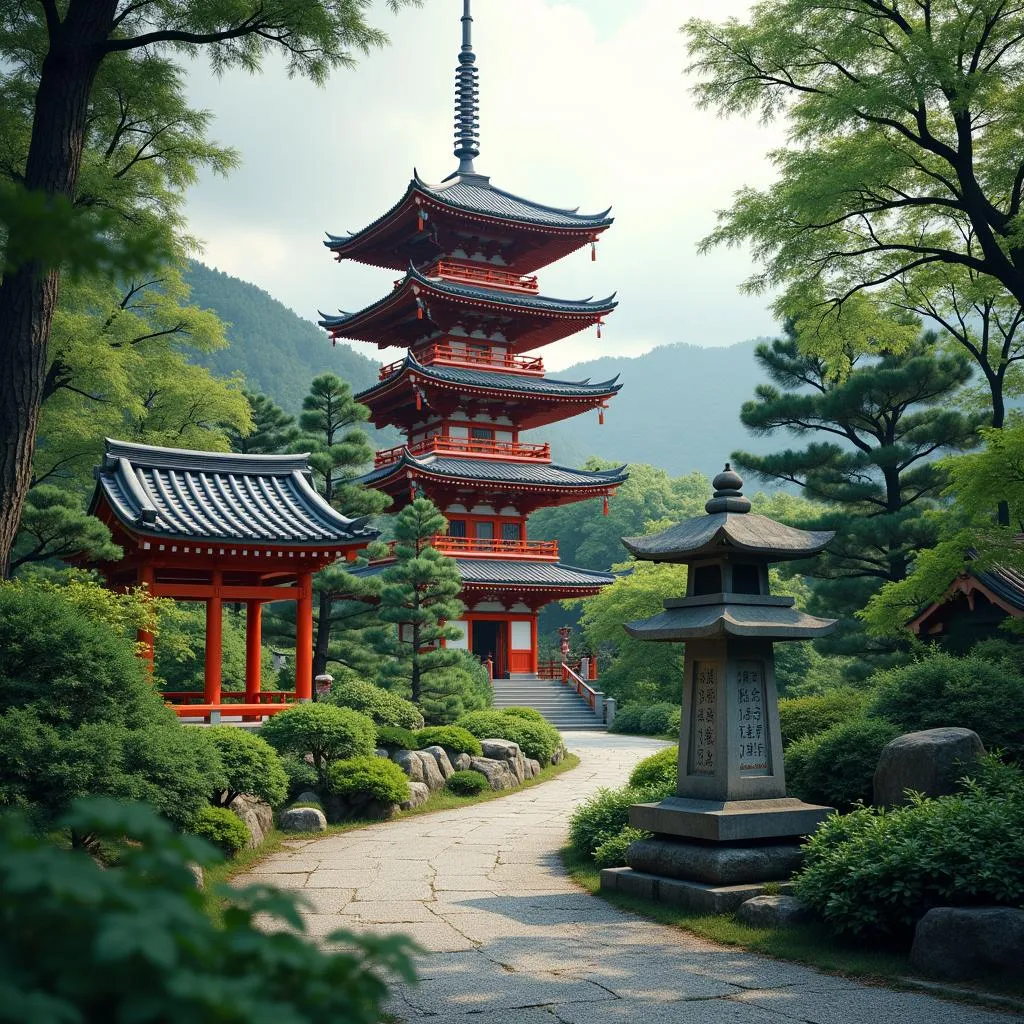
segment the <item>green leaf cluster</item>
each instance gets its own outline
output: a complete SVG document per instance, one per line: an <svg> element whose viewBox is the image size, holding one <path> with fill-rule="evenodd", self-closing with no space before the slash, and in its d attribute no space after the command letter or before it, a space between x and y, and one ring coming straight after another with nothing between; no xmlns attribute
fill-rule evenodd
<svg viewBox="0 0 1024 1024"><path fill-rule="evenodd" d="M400 804L408 800L410 795L409 780L400 766L385 758L370 755L353 757L334 761L329 767L327 781L331 793L339 797L364 799L378 801L384 804Z"/></svg>

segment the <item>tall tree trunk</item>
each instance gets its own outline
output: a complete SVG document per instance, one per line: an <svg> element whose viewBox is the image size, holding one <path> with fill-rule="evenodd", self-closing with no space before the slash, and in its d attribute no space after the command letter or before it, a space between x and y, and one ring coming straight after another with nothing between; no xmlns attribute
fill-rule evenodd
<svg viewBox="0 0 1024 1024"><path fill-rule="evenodd" d="M332 597L329 593L321 592L319 596L318 616L317 618L313 660L313 679L326 672L328 660L330 636Z"/></svg>
<svg viewBox="0 0 1024 1024"><path fill-rule="evenodd" d="M30 261L5 274L0 287L0 575L7 576L11 552L29 486L47 364L47 346L59 292L59 272ZM72 0L63 23L50 25L50 45L43 64L35 105L24 183L26 188L49 196L73 198L81 164L90 92L104 52L102 44L111 30L116 0ZM14 228L8 237L8 254L31 248L30 232Z"/></svg>
<svg viewBox="0 0 1024 1024"><path fill-rule="evenodd" d="M987 374L991 394L992 414L992 426L999 429L1004 426L1005 418L1005 400L1003 390L1003 375ZM1010 521L1009 505L1007 500L999 500L997 507L997 521L1000 526L1010 526Z"/></svg>

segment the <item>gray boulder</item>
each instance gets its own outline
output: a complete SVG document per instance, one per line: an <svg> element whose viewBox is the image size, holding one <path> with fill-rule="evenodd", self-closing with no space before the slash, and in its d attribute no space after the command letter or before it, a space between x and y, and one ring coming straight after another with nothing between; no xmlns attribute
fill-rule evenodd
<svg viewBox="0 0 1024 1024"><path fill-rule="evenodd" d="M445 781L437 762L433 756L425 751L415 751L420 761L422 776L422 780L432 792L442 789Z"/></svg>
<svg viewBox="0 0 1024 1024"><path fill-rule="evenodd" d="M484 758L506 762L515 778L518 785L526 779L525 759L517 743L501 739L483 739L481 743Z"/></svg>
<svg viewBox="0 0 1024 1024"><path fill-rule="evenodd" d="M471 761L471 769L484 775L491 789L497 791L515 788L518 784L515 776L509 767L507 761L478 757L473 757Z"/></svg>
<svg viewBox="0 0 1024 1024"><path fill-rule="evenodd" d="M399 765L412 782L425 782L423 763L419 751L411 751L403 749L398 749L391 756L391 760Z"/></svg>
<svg viewBox="0 0 1024 1024"><path fill-rule="evenodd" d="M454 766L456 770L461 771L471 770L472 764L472 756L466 753L460 753L454 761Z"/></svg>
<svg viewBox="0 0 1024 1024"><path fill-rule="evenodd" d="M374 820L389 820L397 816L401 809L399 804L393 804L385 803L381 801L373 800L364 805L360 810L359 816L368 818Z"/></svg>
<svg viewBox="0 0 1024 1024"><path fill-rule="evenodd" d="M530 778L535 778L541 773L542 767L539 761L535 759L526 759L527 776Z"/></svg>
<svg viewBox="0 0 1024 1024"><path fill-rule="evenodd" d="M564 744L560 744L553 754L550 762L553 766L559 764L564 758L567 751Z"/></svg>
<svg viewBox="0 0 1024 1024"><path fill-rule="evenodd" d="M425 783L415 782L409 782L410 798L400 804L402 810L409 810L419 806L426 802L430 796L430 791L428 787Z"/></svg>
<svg viewBox="0 0 1024 1024"><path fill-rule="evenodd" d="M908 802L905 793L909 789L930 797L937 797L955 792L957 779L963 776L965 767L985 755L985 750L978 735L970 729L948 727L909 733L892 740L882 751L874 777L873 802L876 806L894 807Z"/></svg>
<svg viewBox="0 0 1024 1024"><path fill-rule="evenodd" d="M1005 907L985 908L935 908L927 912L917 925L911 952L911 964L919 971L945 980L964 981L987 979L1019 982L1024 958L1024 910Z"/></svg>
<svg viewBox="0 0 1024 1024"><path fill-rule="evenodd" d="M233 799L228 808L243 821L249 830L250 839L246 847L254 849L260 846L268 834L272 831L274 824L273 810L270 805L254 797L243 794Z"/></svg>
<svg viewBox="0 0 1024 1024"><path fill-rule="evenodd" d="M321 804L321 799L317 793L313 791L304 791L294 801L295 804L307 804L311 803L316 804Z"/></svg>
<svg viewBox="0 0 1024 1024"><path fill-rule="evenodd" d="M737 920L750 926L762 928L783 928L807 922L813 919L813 915L794 897L783 895L761 895L748 900L741 904L735 915Z"/></svg>
<svg viewBox="0 0 1024 1024"><path fill-rule="evenodd" d="M454 769L444 748L438 745L434 745L424 748L421 753L429 755L433 757L442 776L446 780L450 775L454 773Z"/></svg>
<svg viewBox="0 0 1024 1024"><path fill-rule="evenodd" d="M287 809L280 816L279 824L282 831L290 832L309 833L325 832L327 828L327 822L323 811L316 808L305 807Z"/></svg>
<svg viewBox="0 0 1024 1024"><path fill-rule="evenodd" d="M388 759L390 758L390 754L387 748L381 747L375 748L375 756Z"/></svg>

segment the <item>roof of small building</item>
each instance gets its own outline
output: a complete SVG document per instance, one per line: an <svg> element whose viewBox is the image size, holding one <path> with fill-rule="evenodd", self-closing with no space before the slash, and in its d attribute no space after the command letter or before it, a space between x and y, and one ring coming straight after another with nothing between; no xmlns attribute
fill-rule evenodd
<svg viewBox="0 0 1024 1024"><path fill-rule="evenodd" d="M468 585L501 585L546 588L573 588L586 589L607 586L614 582L616 578L613 574L578 568L561 563L508 559L461 559L455 558L462 581ZM349 570L357 575L370 576L381 574L393 563L383 562Z"/></svg>
<svg viewBox="0 0 1024 1024"><path fill-rule="evenodd" d="M436 455L413 456L406 450L401 458L359 478L359 482L365 485L372 485L393 476L406 477L407 470L416 469L431 475L461 480L503 482L559 488L595 489L621 485L628 477L625 465L614 470L596 471L578 470L551 464L524 462L507 462Z"/></svg>
<svg viewBox="0 0 1024 1024"><path fill-rule="evenodd" d="M330 331L335 331L365 318L396 301L400 294L410 290L415 285L431 289L437 295L458 300L475 300L529 313L584 314L599 316L611 312L617 305L614 294L600 300L587 299L561 299L522 292L460 284L438 277L428 277L414 267L410 267L405 277L394 290L376 302L354 313L340 313L336 315L321 314L320 326Z"/></svg>
<svg viewBox="0 0 1024 1024"><path fill-rule="evenodd" d="M711 639L725 636L752 637L777 641L792 640L804 640L826 635L834 629L835 621L811 616L793 607L749 603L704 604L670 608L650 618L624 624L626 630L633 638L649 641L684 641L688 639Z"/></svg>
<svg viewBox="0 0 1024 1024"><path fill-rule="evenodd" d="M370 542L379 532L367 526L367 518L349 519L333 508L316 492L309 479L308 454L284 455L240 455L158 447L106 438L103 464L96 469L97 484L90 509L94 511L102 497L120 523L133 533L173 540L182 540L317 547Z"/></svg>
<svg viewBox="0 0 1024 1024"><path fill-rule="evenodd" d="M1008 605L1017 610L1024 611L1024 572L1006 565L996 564L985 570L967 569L971 574Z"/></svg>
<svg viewBox="0 0 1024 1024"><path fill-rule="evenodd" d="M384 388L411 370L423 377L445 383L451 383L474 388L550 397L598 397L614 394L621 390L622 384L618 383L618 376L599 383L592 383L589 378L581 381L566 381L553 378L478 369L463 369L438 365L420 363L410 351L402 363L388 377L360 393L357 398L361 401L378 390Z"/></svg>
<svg viewBox="0 0 1024 1024"><path fill-rule="evenodd" d="M713 480L715 494L706 504L707 515L693 518L650 536L623 538L622 543L637 558L650 561L685 563L704 557L734 552L746 555L764 557L772 561L794 560L812 556L823 550L835 535L830 531L807 531L788 526L767 517L750 513L750 500L741 495L742 480L726 463L726 469Z"/></svg>

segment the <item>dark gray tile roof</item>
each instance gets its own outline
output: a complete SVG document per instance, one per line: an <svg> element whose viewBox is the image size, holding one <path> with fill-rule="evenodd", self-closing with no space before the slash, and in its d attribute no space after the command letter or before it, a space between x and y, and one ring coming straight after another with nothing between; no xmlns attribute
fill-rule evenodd
<svg viewBox="0 0 1024 1024"><path fill-rule="evenodd" d="M597 472L572 469L551 464L522 462L505 462L431 455L420 457L412 456L405 452L402 459L362 476L358 482L371 485L395 475L405 476L406 468L416 468L434 475L463 480L476 480L533 484L562 488L589 488L615 486L624 482L628 476L624 466L617 469Z"/></svg>
<svg viewBox="0 0 1024 1024"><path fill-rule="evenodd" d="M462 579L466 584L505 584L510 586L541 587L593 588L606 586L614 582L616 578L613 574L577 568L559 563L518 560L482 559L455 559ZM385 571L390 563L377 563L350 571L354 574L362 576L375 576Z"/></svg>
<svg viewBox="0 0 1024 1024"><path fill-rule="evenodd" d="M1012 607L1024 612L1024 574L1016 569L1003 565L995 565L986 570L968 569L979 581Z"/></svg>
<svg viewBox="0 0 1024 1024"><path fill-rule="evenodd" d="M684 641L688 639L708 639L726 636L753 637L778 641L787 640L804 640L829 634L834 629L835 621L813 617L793 607L726 603L669 608L650 618L624 624L626 631L636 639L652 641Z"/></svg>
<svg viewBox="0 0 1024 1024"><path fill-rule="evenodd" d="M750 513L720 512L688 520L651 536L623 538L623 545L639 559L669 562L684 562L729 550L752 555L768 556L774 561L798 559L817 554L831 541L835 533L805 531L784 525L764 516Z"/></svg>
<svg viewBox="0 0 1024 1024"><path fill-rule="evenodd" d="M357 398L362 401L364 396L369 395L411 370L425 377L439 381L504 392L513 392L556 397L599 397L618 393L622 386L616 377L603 382L593 383L588 379L581 381L565 381L552 378L474 369L467 369L421 364L410 352L402 365L383 381L360 393Z"/></svg>
<svg viewBox="0 0 1024 1024"><path fill-rule="evenodd" d="M400 286L376 302L352 314L343 313L335 315L322 314L318 324L327 330L344 326L348 322L355 321L394 301L397 293L416 283L426 286L443 295L456 299L466 299L488 302L525 311L561 314L587 314L596 316L611 312L617 305L614 294L601 300L585 299L561 299L527 293L457 284L440 278L427 277L414 268L410 268Z"/></svg>
<svg viewBox="0 0 1024 1024"><path fill-rule="evenodd" d="M227 454L156 447L106 439L104 462L96 471L97 485L92 504L94 510L102 494L120 522L133 532L160 538L222 542L322 547L374 540L379 532L366 526L366 519L349 519L332 508L310 485L308 455L267 456Z"/></svg>

